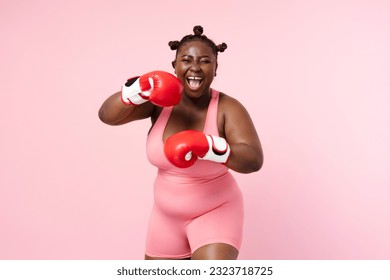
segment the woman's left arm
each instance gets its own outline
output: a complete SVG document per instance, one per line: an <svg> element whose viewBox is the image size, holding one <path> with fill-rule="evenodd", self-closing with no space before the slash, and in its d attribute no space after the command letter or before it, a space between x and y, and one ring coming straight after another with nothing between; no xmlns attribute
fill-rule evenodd
<svg viewBox="0 0 390 280"><path fill-rule="evenodd" d="M231 149L231 151L228 162L225 164L231 169L240 173L251 173L260 170L263 164L263 153L260 140L251 118L248 112L242 104L235 99L226 95L224 95L220 103L221 111L222 109L223 125L223 134Z"/></svg>

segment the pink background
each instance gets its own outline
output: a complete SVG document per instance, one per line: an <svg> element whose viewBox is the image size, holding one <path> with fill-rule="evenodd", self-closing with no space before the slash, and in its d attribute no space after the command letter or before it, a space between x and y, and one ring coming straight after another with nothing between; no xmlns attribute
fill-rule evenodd
<svg viewBox="0 0 390 280"><path fill-rule="evenodd" d="M390 109L390 3L384 0L264 1L126 1L40 0L34 1L0 0L0 92L1 96L0 125L0 259L142 259L147 222L152 202L152 186L156 170L148 163L145 153L145 141L150 122L146 120L119 127L109 127L98 120L97 111L106 97L115 92L128 77L156 69L172 71L170 63L175 55L166 44L192 32L193 25L202 24L206 34L218 43L227 42L228 50L219 56L219 71L213 87L238 98L248 109L259 132L265 153L264 167L260 172L248 175L234 173L244 193L246 205L245 234L240 259L390 259L390 175Z"/></svg>

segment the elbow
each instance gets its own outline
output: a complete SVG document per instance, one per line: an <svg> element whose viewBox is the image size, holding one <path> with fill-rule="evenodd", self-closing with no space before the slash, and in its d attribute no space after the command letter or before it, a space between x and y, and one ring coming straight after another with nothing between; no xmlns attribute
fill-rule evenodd
<svg viewBox="0 0 390 280"><path fill-rule="evenodd" d="M248 161L248 165L247 168L248 172L246 173L252 173L257 172L262 168L264 161L263 153L262 152L255 155L257 156L251 159L253 160Z"/></svg>
<svg viewBox="0 0 390 280"><path fill-rule="evenodd" d="M115 124L111 121L110 120L105 112L104 108L102 107L101 107L98 112L98 116L100 120L104 123L108 125L113 125Z"/></svg>
<svg viewBox="0 0 390 280"><path fill-rule="evenodd" d="M249 165L247 169L249 171L246 173L252 173L257 172L262 168L263 164L263 157L261 157L257 158L258 159L252 161L250 165Z"/></svg>
<svg viewBox="0 0 390 280"><path fill-rule="evenodd" d="M107 124L107 120L105 116L105 113L103 107L101 107L98 112L98 116L99 118L102 122Z"/></svg>
<svg viewBox="0 0 390 280"><path fill-rule="evenodd" d="M247 174L257 172L262 168L263 164L263 157L261 156L262 157L257 157L251 160L247 160L244 165L242 162L240 167L236 166L236 168L232 167L232 169L240 173Z"/></svg>
<svg viewBox="0 0 390 280"><path fill-rule="evenodd" d="M101 121L104 122L104 112L101 107L98 112L98 116Z"/></svg>
<svg viewBox="0 0 390 280"><path fill-rule="evenodd" d="M231 156L228 161L228 167L237 172L247 174L257 172L262 168L264 160L263 153L261 149L257 150L251 150L244 153L236 154L231 153Z"/></svg>
<svg viewBox="0 0 390 280"><path fill-rule="evenodd" d="M262 160L258 160L254 165L253 163L253 171L251 172L256 172L260 170L262 168L263 164L263 159L260 159Z"/></svg>
<svg viewBox="0 0 390 280"><path fill-rule="evenodd" d="M251 172L256 172L260 170L262 168L264 161L264 156L261 148L260 151L256 153L256 157L253 159L252 168L253 171Z"/></svg>

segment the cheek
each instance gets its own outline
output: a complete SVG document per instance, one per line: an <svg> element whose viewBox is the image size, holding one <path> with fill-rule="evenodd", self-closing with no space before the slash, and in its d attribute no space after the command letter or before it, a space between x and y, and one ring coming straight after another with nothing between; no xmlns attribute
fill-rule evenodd
<svg viewBox="0 0 390 280"><path fill-rule="evenodd" d="M178 75L184 75L185 71L186 73L186 68L179 64L180 65L176 65L175 69L175 73Z"/></svg>
<svg viewBox="0 0 390 280"><path fill-rule="evenodd" d="M206 72L207 70L208 75L213 76L215 76L217 67L213 66L208 68L206 68L208 69L204 71Z"/></svg>

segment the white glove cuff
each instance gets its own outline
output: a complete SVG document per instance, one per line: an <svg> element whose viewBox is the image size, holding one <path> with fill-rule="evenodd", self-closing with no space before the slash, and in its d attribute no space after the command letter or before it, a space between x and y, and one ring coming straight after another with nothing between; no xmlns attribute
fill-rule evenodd
<svg viewBox="0 0 390 280"><path fill-rule="evenodd" d="M153 88L153 81L150 77L149 80L151 86L151 89L147 91L142 91L140 87L139 78L134 82L134 83L127 87L125 83L122 87L122 91L121 95L122 97L122 101L127 105L139 105L144 103L148 101L149 100L149 96Z"/></svg>
<svg viewBox="0 0 390 280"><path fill-rule="evenodd" d="M206 135L207 140L209 144L209 150L204 157L198 159L204 160L208 160L213 161L219 163L226 163L229 157L230 153L230 147L226 140L224 138L216 136L210 135Z"/></svg>

